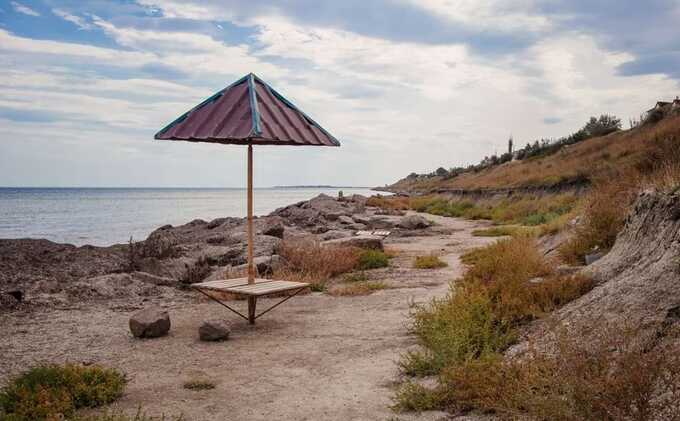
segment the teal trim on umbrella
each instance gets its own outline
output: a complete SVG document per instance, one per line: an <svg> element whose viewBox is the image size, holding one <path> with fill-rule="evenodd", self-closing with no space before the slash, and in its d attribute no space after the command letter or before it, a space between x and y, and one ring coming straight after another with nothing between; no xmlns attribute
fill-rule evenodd
<svg viewBox="0 0 680 421"><path fill-rule="evenodd" d="M261 136L262 134L261 126L260 121L260 117L257 100L257 95L254 81L255 75L251 72L247 77L252 118L253 127L252 128L252 134L255 136Z"/></svg>

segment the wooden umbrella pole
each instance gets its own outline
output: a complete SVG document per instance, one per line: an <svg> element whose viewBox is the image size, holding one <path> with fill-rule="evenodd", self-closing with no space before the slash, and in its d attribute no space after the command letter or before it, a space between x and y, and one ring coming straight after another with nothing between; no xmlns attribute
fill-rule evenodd
<svg viewBox="0 0 680 421"><path fill-rule="evenodd" d="M248 256L248 283L250 284L254 283L254 260L253 253L254 248L253 219L253 150L252 145L248 145L247 193L247 214Z"/></svg>

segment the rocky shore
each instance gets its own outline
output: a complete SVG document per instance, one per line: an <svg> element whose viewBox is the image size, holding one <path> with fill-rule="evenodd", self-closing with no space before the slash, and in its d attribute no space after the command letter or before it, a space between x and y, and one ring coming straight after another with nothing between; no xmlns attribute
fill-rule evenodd
<svg viewBox="0 0 680 421"><path fill-rule="evenodd" d="M236 275L244 271L246 262L245 218L224 217L209 221L197 219L180 226L165 225L155 230L143 241L107 247L81 246L54 243L43 239L0 239L0 311L48 306L67 306L79 303L124 299L144 300L148 298L174 294L184 286L205 280ZM260 276L266 276L281 262L276 250L282 240L311 239L329 244L352 245L373 248L382 248L382 237L364 233L357 236L357 231L390 230L392 236L427 235L429 222L418 216L405 216L397 211L387 215L383 210L366 205L367 198L359 195L337 198L322 194L313 199L293 204L276 210L270 214L255 219L255 260Z"/></svg>

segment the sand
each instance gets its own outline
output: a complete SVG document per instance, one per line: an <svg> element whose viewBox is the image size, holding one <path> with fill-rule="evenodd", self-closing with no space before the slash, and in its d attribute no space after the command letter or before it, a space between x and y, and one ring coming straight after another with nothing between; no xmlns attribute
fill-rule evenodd
<svg viewBox="0 0 680 421"><path fill-rule="evenodd" d="M135 340L128 331L128 318L141 307L140 303L113 302L106 305L49 310L33 313L12 313L0 315L0 356L0 382L39 362L95 363L118 368L130 378L124 396L111 407L132 414L141 406L148 415L184 416L187 420L371 420L447 419L446 413L395 414L390 408L394 387L399 378L396 362L401 354L416 343L407 328L410 302L421 303L446 294L449 282L460 276L464 268L458 258L463 251L495 240L471 236L471 231L489 223L425 215L443 231L441 235L387 239L386 246L399 252L389 268L371 271L370 278L382 280L390 287L367 296L339 297L316 293L296 297L264 316L252 327L223 308L190 292L177 292L175 297L154 302L169 310L172 322L171 334L161 339ZM203 320L218 317L230 320L232 327L231 338L226 342L208 343L198 341L197 328ZM435 270L418 270L411 267L414 256L433 252L439 254L450 266ZM183 388L183 382L194 379L207 379L217 384L213 390L193 391ZM258 301L259 309L277 301L272 299ZM234 305L243 309L246 302L238 302Z"/></svg>

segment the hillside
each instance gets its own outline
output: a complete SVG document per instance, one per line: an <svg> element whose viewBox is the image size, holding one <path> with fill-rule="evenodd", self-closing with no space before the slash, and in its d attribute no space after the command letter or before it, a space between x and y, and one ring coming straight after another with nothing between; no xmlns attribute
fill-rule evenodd
<svg viewBox="0 0 680 421"><path fill-rule="evenodd" d="M637 165L644 154L649 143L655 139L670 136L680 136L680 115L674 114L663 119L657 123L647 124L628 130L619 131L603 136L591 138L572 145L563 146L556 153L507 162L476 171L472 170L453 177L448 176L426 175L410 176L382 189L387 191L409 193L426 193L459 190L535 188L548 188L574 184L583 185L602 177L606 177L628 166Z"/></svg>

